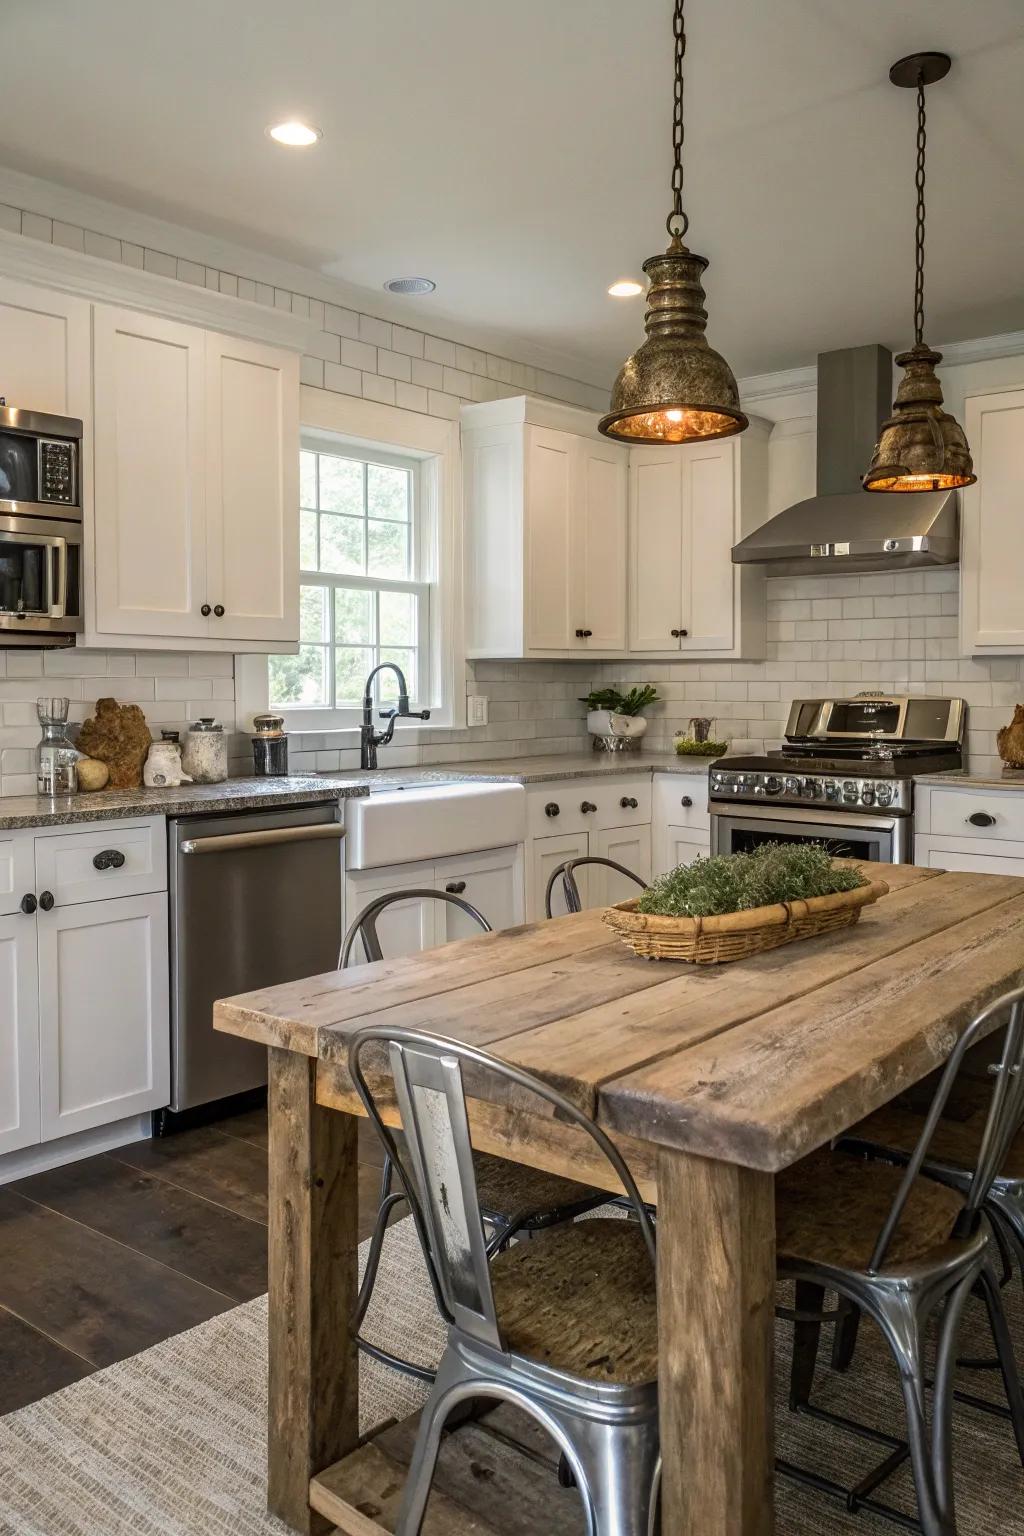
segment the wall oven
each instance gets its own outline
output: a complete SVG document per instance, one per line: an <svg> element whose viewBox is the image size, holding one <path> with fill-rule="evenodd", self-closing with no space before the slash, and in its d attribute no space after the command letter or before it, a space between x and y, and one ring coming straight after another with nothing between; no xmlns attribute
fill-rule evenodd
<svg viewBox="0 0 1024 1536"><path fill-rule="evenodd" d="M71 646L82 627L82 593L81 420L12 408L0 399L0 648L14 646Z"/></svg>

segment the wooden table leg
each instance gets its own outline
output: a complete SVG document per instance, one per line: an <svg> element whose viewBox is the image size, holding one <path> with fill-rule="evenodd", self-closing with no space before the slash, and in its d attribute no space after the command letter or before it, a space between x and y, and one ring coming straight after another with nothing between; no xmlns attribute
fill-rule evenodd
<svg viewBox="0 0 1024 1536"><path fill-rule="evenodd" d="M358 1438L358 1357L347 1326L357 1293L357 1118L315 1103L315 1061L297 1053L271 1048L269 1052L269 1329L268 1508L299 1533L330 1531L331 1525L309 1509L309 1479L346 1454Z"/></svg>
<svg viewBox="0 0 1024 1536"><path fill-rule="evenodd" d="M659 1394L663 1462L662 1529L674 1536L771 1536L773 1529L773 1352L775 1261L774 1236L774 1181L770 1175L665 1149L658 1156L658 1299L660 1343Z"/></svg>

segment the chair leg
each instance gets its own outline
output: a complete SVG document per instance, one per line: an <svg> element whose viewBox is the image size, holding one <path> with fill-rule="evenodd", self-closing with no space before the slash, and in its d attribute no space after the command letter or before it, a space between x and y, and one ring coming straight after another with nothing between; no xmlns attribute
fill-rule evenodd
<svg viewBox="0 0 1024 1536"><path fill-rule="evenodd" d="M1016 1361L1015 1352L997 1278L990 1267L986 1266L980 1277L980 1281L1002 1375L1019 1455L1024 1465L1024 1394Z"/></svg>
<svg viewBox="0 0 1024 1536"><path fill-rule="evenodd" d="M850 1301L846 1306L841 1317L837 1320L834 1333L831 1364L833 1369L842 1373L848 1371L852 1363L857 1344L862 1311Z"/></svg>
<svg viewBox="0 0 1024 1536"><path fill-rule="evenodd" d="M820 1315L824 1307L825 1292L823 1287L807 1280L796 1280L795 1285L795 1311L797 1315L794 1330L789 1402L790 1410L797 1411L808 1404L813 1383L819 1348L821 1329Z"/></svg>
<svg viewBox="0 0 1024 1536"><path fill-rule="evenodd" d="M451 1409L456 1406L450 1399L451 1390L462 1378L462 1373L449 1354L440 1363L435 1385L422 1410L416 1440L407 1475L401 1504L395 1528L395 1536L419 1536L426 1511L442 1437Z"/></svg>
<svg viewBox="0 0 1024 1536"><path fill-rule="evenodd" d="M553 1417L578 1459L581 1475L576 1478L588 1523L588 1536L646 1536L653 1529L660 1463L657 1420L653 1415L649 1422L621 1426L604 1424L566 1412Z"/></svg>

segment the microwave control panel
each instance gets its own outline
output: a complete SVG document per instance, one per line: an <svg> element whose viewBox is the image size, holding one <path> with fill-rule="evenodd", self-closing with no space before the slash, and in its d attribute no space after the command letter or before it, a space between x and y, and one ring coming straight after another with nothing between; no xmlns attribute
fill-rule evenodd
<svg viewBox="0 0 1024 1536"><path fill-rule="evenodd" d="M40 502L77 505L76 462L76 444L66 439L42 439L38 440L38 498Z"/></svg>

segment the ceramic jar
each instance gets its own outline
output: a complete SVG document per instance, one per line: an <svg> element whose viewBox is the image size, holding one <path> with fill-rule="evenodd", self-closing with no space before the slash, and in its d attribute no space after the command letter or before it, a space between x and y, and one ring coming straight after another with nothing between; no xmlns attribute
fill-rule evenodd
<svg viewBox="0 0 1024 1536"><path fill-rule="evenodd" d="M181 749L177 740L164 739L151 745L143 769L143 782L148 787L177 787L183 782L192 782L190 775L183 771Z"/></svg>
<svg viewBox="0 0 1024 1536"><path fill-rule="evenodd" d="M211 717L202 717L188 729L182 751L182 766L195 783L220 783L228 778L228 748L227 737L221 724Z"/></svg>

